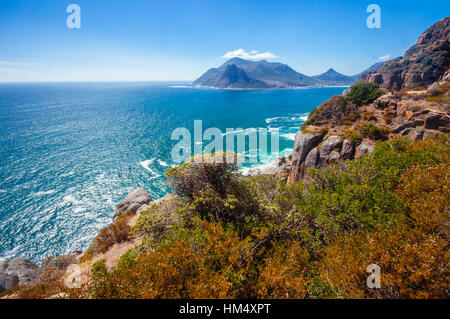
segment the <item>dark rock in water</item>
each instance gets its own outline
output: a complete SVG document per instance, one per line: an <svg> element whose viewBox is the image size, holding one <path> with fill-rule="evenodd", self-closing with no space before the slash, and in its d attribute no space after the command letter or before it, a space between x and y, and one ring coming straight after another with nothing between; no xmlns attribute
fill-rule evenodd
<svg viewBox="0 0 450 319"><path fill-rule="evenodd" d="M3 273L12 277L5 276L5 280L9 282L9 283L13 282L11 278L17 276L18 280L17 285L33 284L37 283L39 275L38 272L39 266L33 262L27 259L21 258L16 258L9 260L0 262L0 273Z"/></svg>
<svg viewBox="0 0 450 319"><path fill-rule="evenodd" d="M114 215L114 219L125 213L130 211L135 214L143 205L147 205L151 203L152 199L149 193L144 189L140 188L133 191L124 198L118 205Z"/></svg>
<svg viewBox="0 0 450 319"><path fill-rule="evenodd" d="M16 275L11 275L7 273L4 272L0 272L0 293L4 291L12 288L18 285L19 283L19 277Z"/></svg>

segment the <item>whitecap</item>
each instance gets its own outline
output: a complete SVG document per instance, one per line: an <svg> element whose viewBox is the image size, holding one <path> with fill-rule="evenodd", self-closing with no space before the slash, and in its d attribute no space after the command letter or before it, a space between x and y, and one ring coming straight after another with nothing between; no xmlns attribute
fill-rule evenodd
<svg viewBox="0 0 450 319"><path fill-rule="evenodd" d="M169 165L168 166L167 162L160 160L158 160L158 164L161 166L168 167Z"/></svg>
<svg viewBox="0 0 450 319"><path fill-rule="evenodd" d="M40 197L42 196L54 194L57 191L53 189L52 190L44 191L39 191L35 193L32 194L33 196Z"/></svg>
<svg viewBox="0 0 450 319"><path fill-rule="evenodd" d="M296 133L289 133L285 134L281 134L280 136L286 139L290 140L295 141L295 139Z"/></svg>
<svg viewBox="0 0 450 319"><path fill-rule="evenodd" d="M153 175L152 178L155 178L159 176L159 174L155 172L155 171L150 168L150 165L154 163L155 158L151 158L153 159L143 161L141 162L140 163L141 166Z"/></svg>

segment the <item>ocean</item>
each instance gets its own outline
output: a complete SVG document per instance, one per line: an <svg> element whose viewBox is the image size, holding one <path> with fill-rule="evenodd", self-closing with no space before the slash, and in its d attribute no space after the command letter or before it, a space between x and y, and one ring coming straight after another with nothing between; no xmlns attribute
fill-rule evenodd
<svg viewBox="0 0 450 319"><path fill-rule="evenodd" d="M174 128L185 127L192 131L196 120L202 120L203 130L214 126L225 132L227 128L263 128L280 130L279 153L262 156L257 163L243 164L241 169L267 164L282 155L289 156L292 151L295 134L311 110L334 95L341 94L345 88L321 88L298 90L224 90L197 88L185 83L36 83L32 84L0 84L0 258L24 257L38 262L47 256L66 254L78 249L85 250L98 230L111 223L115 207L130 191L139 187L147 189L154 200L160 198L171 191L165 183L164 173L167 168L172 167L171 150L177 142L170 139Z"/></svg>

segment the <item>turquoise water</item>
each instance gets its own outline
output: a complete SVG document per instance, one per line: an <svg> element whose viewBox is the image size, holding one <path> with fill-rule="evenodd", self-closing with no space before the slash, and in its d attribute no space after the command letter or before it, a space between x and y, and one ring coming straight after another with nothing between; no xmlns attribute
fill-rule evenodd
<svg viewBox="0 0 450 319"><path fill-rule="evenodd" d="M155 200L171 191L165 184L164 171L171 166L171 149L177 142L170 139L172 130L178 127L186 127L192 131L194 120L203 120L203 128L216 127L225 132L226 128L281 128L280 153L287 155L291 153L295 133L311 110L335 94L341 94L344 88L326 88L302 90L236 91L193 88L173 83L67 83L63 84L0 84L0 256L7 258L21 256L40 262L45 256L64 254L76 249L86 249L96 232L111 222L115 205L129 192L138 187L146 188ZM252 166L265 164L280 154L271 154Z"/></svg>

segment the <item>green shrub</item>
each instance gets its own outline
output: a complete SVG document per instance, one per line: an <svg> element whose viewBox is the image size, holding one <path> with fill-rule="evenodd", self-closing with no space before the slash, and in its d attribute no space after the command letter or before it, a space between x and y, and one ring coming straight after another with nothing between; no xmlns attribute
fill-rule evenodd
<svg viewBox="0 0 450 319"><path fill-rule="evenodd" d="M322 104L311 112L309 116L308 121L303 125L314 125L318 126L331 125L342 125L344 120L346 121L353 122L357 120L359 116L358 111L356 106L343 96L339 95L340 96L334 96L330 99Z"/></svg>
<svg viewBox="0 0 450 319"><path fill-rule="evenodd" d="M386 139L389 132L386 128L374 126L376 125L369 123L364 123L360 128L359 130L362 136L362 137L369 138L375 140L382 140Z"/></svg>
<svg viewBox="0 0 450 319"><path fill-rule="evenodd" d="M351 141L352 143L357 144L361 142L362 140L362 136L357 132L351 129L349 129L340 134L340 137L343 139L347 139Z"/></svg>
<svg viewBox="0 0 450 319"><path fill-rule="evenodd" d="M360 83L352 86L347 98L348 99L358 106L366 105L371 103L377 99L382 94L377 83Z"/></svg>

